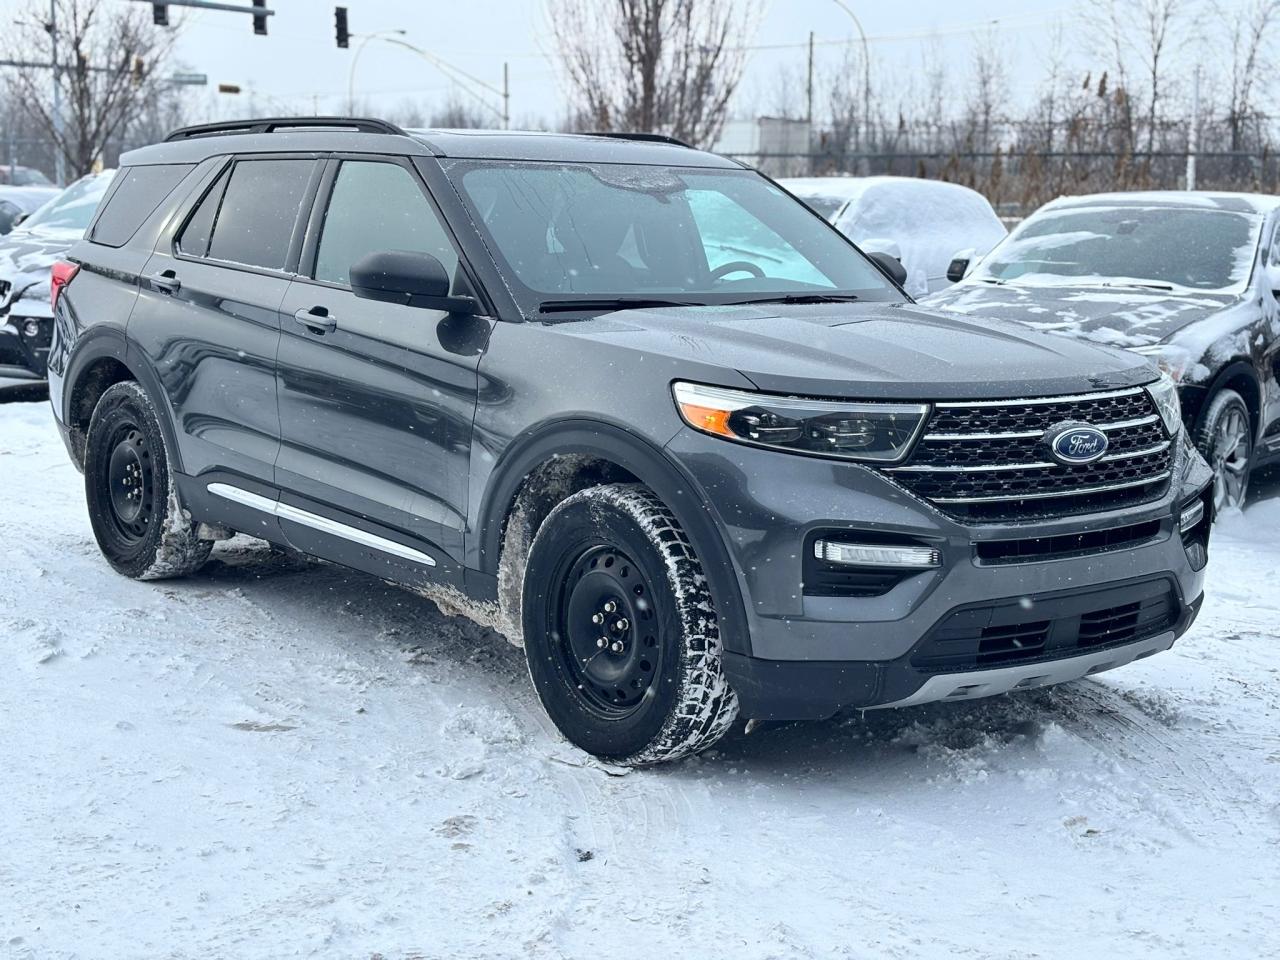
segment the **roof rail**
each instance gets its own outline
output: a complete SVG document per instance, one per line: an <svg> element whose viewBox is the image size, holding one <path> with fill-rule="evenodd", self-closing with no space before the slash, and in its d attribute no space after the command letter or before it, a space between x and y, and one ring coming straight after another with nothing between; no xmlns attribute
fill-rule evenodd
<svg viewBox="0 0 1280 960"><path fill-rule="evenodd" d="M690 144L673 137L661 134L642 132L619 132L607 131L605 132L591 132L586 135L600 137L645 142L665 143L690 149L697 149Z"/></svg>
<svg viewBox="0 0 1280 960"><path fill-rule="evenodd" d="M382 120L366 118L309 116L286 118L262 118L210 123L190 126L175 129L166 136L165 142L170 142L208 136L236 134L257 134L304 128L347 129L357 132L396 135L405 135L404 131L395 125Z"/></svg>

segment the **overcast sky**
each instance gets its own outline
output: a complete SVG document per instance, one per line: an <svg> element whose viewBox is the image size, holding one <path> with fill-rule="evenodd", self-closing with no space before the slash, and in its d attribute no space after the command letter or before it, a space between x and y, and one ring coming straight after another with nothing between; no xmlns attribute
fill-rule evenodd
<svg viewBox="0 0 1280 960"><path fill-rule="evenodd" d="M359 39L347 51L335 48L331 0L267 0L276 11L266 37L253 36L248 16L210 11L187 12L177 57L191 70L208 74L210 84L233 83L243 87L240 97L197 94L202 108L230 117L245 111L252 97L259 107L289 112L343 112ZM511 112L515 125L556 122L564 113L543 0L347 0L353 34L404 29L405 39L500 87L503 60L510 62ZM1039 75L1037 64L1048 46L1045 36L1055 21L1076 16L1082 3L1014 0L907 0L893 5L880 0L850 0L871 40L873 61L881 78L908 77L926 44L937 43L962 76L975 36L998 24L1015 90L1030 88ZM791 68L797 80L802 76L809 31L817 36L819 74L835 68L854 29L848 15L832 0L767 0L754 43L767 48L752 51L736 112L748 115L775 110L781 68ZM365 47L355 71L355 97L377 112L411 99L430 107L464 95L437 69L409 51L374 40ZM41 0L0 0L6 21Z"/></svg>

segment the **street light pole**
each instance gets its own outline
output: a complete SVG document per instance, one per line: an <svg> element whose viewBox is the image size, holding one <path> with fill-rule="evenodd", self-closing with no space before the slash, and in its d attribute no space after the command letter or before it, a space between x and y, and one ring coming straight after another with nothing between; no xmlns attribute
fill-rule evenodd
<svg viewBox="0 0 1280 960"><path fill-rule="evenodd" d="M55 163L55 180L59 186L65 185L66 174L63 141L64 130L62 111L62 99L60 85L60 71L58 51L57 0L50 0L50 16L47 28L51 39L52 80L53 84L52 96Z"/></svg>
<svg viewBox="0 0 1280 960"><path fill-rule="evenodd" d="M403 29L390 29L369 34L361 35L361 40L353 56L349 72L347 111L349 115L354 113L354 88L356 68L363 50L369 41L376 39L382 39L392 35L404 36L407 32Z"/></svg>
<svg viewBox="0 0 1280 960"><path fill-rule="evenodd" d="M843 0L833 0L852 20L859 34L863 50L864 68L863 111L864 139L864 150L869 151L871 138L871 119L870 112L871 92L869 46L867 37L858 17L850 6Z"/></svg>

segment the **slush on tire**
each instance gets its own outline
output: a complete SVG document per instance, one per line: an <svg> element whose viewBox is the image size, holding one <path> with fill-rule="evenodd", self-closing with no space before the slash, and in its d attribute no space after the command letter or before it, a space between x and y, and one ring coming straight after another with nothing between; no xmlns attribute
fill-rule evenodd
<svg viewBox="0 0 1280 960"><path fill-rule="evenodd" d="M182 511L172 482L163 435L153 405L143 389L133 381L114 384L104 392L93 411L87 437L84 478L91 525L103 555L117 572L135 579L146 580L185 576L199 568L208 558L213 542L196 537L197 525Z"/></svg>

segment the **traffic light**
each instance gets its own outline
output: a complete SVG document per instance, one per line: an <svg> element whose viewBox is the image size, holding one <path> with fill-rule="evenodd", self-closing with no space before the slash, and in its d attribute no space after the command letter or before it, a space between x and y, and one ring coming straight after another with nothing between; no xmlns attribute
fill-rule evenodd
<svg viewBox="0 0 1280 960"><path fill-rule="evenodd" d="M348 48L350 35L348 25L348 8L344 6L337 6L334 13L335 19L336 40L338 48Z"/></svg>
<svg viewBox="0 0 1280 960"><path fill-rule="evenodd" d="M169 26L168 8L168 4L164 3L153 3L153 21L156 26Z"/></svg>
<svg viewBox="0 0 1280 960"><path fill-rule="evenodd" d="M256 12L253 17L253 30L256 35L267 35L267 19L266 15L260 15ZM255 11L266 8L266 0L253 0L253 7Z"/></svg>

